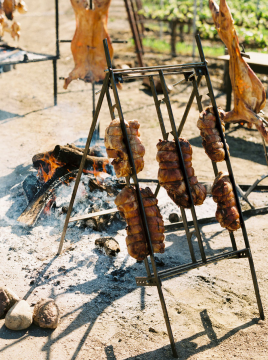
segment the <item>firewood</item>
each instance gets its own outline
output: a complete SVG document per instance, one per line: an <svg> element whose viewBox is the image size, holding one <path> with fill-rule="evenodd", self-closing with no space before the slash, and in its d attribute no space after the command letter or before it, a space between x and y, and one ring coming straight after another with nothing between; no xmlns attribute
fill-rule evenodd
<svg viewBox="0 0 268 360"><path fill-rule="evenodd" d="M47 203L54 195L54 191L58 187L64 182L77 176L77 170L70 172L65 165L64 167L58 168L55 173L52 179L51 179L46 183L44 185L40 190L29 203L26 208L17 220L25 224L30 226L34 225L36 221L42 212L44 208Z"/></svg>
<svg viewBox="0 0 268 360"><path fill-rule="evenodd" d="M81 151L76 149L75 146L65 146L57 145L54 149L53 153L56 159L68 165L72 165L78 167L80 166L81 161L83 154ZM103 171L104 168L107 172L111 174L111 166L109 166L109 162L108 158L104 157L99 157L87 155L84 169L91 169L95 168L96 171Z"/></svg>
<svg viewBox="0 0 268 360"><path fill-rule="evenodd" d="M46 155L50 156L53 152L51 149L50 151L43 153L39 153L33 156L32 160L33 164L34 167L38 169L39 168L41 167L39 166L44 166L45 164L46 163L42 160Z"/></svg>
<svg viewBox="0 0 268 360"><path fill-rule="evenodd" d="M104 157L105 157L105 150L103 150L101 146L97 145L93 145L95 146L90 147L87 154L91 156ZM70 143L72 144L67 144L66 146L72 149L74 149L80 152L84 153L84 148L80 148L75 145L76 144Z"/></svg>

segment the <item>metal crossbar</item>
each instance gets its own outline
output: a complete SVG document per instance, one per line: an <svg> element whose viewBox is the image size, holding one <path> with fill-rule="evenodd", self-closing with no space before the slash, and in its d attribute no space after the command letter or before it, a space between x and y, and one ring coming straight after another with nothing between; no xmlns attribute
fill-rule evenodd
<svg viewBox="0 0 268 360"><path fill-rule="evenodd" d="M108 67L96 108L78 174L67 214L61 238L58 254L61 253L68 225L71 213L90 143L92 139L103 100L106 94L111 119L115 118L114 110L117 110L130 165L132 169L131 179L136 191L139 209L142 222L143 231L150 255L144 261L147 277L136 277L136 283L140 286L156 286L163 312L171 345L173 356L178 357L166 305L163 294L161 280L177 276L183 272L198 268L225 259L231 259L248 258L259 311L261 319L264 319L264 315L253 261L244 220L240 205L226 143L219 116L211 82L199 35L197 35L196 40L199 51L201 62L171 66L144 67L125 70L113 70L107 40L104 40L104 48ZM135 165L122 110L116 83L122 80L125 73L130 73L139 72L136 76L143 77L145 72L149 78L155 106L163 138L167 141L169 135L166 130L160 106L162 102L167 109L169 121L172 129L171 134L174 139L179 160L191 206L192 221L188 221L184 208L180 207L182 218L192 262L161 271L157 270L150 233L140 190ZM216 118L216 123L225 151L225 160L236 201L245 245L244 249L238 250L233 232L229 232L231 242L233 250L210 256L206 256L200 231L200 225L197 219L188 178L179 141L179 137L185 124L194 99L196 98L199 111L203 110L198 88L204 75ZM193 88L177 131L165 80L165 74L171 74L167 70L184 75L186 81L191 81ZM189 229L189 225L194 226L194 231L198 241L198 245L201 258L197 260L191 239L193 233ZM160 78L164 99L159 100L155 89L154 78L157 74ZM217 163L211 162L215 176L218 174ZM109 88L112 88L115 104L111 100ZM159 189L159 183L154 194L157 196ZM126 180L126 184L130 185L130 176ZM185 73L184 69L192 69Z"/></svg>

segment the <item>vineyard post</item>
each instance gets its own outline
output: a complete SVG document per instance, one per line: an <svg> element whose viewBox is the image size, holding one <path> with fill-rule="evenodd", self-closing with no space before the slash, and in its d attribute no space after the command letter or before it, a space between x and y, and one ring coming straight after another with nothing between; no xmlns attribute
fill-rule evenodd
<svg viewBox="0 0 268 360"><path fill-rule="evenodd" d="M193 26L193 45L192 56L194 61L195 56L195 52L196 42L195 38L196 32L196 23L197 7L197 0L194 0L194 9Z"/></svg>

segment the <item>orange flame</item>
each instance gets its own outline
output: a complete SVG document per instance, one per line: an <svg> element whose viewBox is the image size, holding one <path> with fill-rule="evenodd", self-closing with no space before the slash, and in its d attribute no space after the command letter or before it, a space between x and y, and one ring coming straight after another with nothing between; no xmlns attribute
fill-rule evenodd
<svg viewBox="0 0 268 360"><path fill-rule="evenodd" d="M94 161L93 164L93 171L91 170L85 170L84 168L83 172L89 174L93 174L99 184L104 180L105 178L104 174L108 173L107 172L106 170L106 166L109 162L108 159L106 163L106 161L103 162L102 167L102 171L98 171L97 169L98 167L98 163ZM100 181L101 178L101 182Z"/></svg>
<svg viewBox="0 0 268 360"><path fill-rule="evenodd" d="M38 175L41 180L45 182L46 182L51 179L55 172L58 167L61 167L65 165L66 164L59 161L55 158L53 154L49 153L45 153L43 158L40 160L43 161L45 163L44 168L41 164L38 170Z"/></svg>

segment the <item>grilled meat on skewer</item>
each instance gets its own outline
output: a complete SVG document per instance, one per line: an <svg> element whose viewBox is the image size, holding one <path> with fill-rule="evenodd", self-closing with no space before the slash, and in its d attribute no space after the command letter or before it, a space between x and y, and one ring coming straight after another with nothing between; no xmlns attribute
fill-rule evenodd
<svg viewBox="0 0 268 360"><path fill-rule="evenodd" d="M175 143L174 141L160 140L157 146L158 151L157 154L156 159L159 163L158 179L161 186L162 186L166 189L169 196L177 205L188 209L191 205L189 196L187 192L185 183L180 165ZM206 197L206 188L201 184L199 184L197 178L194 174L194 170L192 166L192 148L189 142L185 139L179 137L179 140L190 185L194 205L202 205Z"/></svg>
<svg viewBox="0 0 268 360"><path fill-rule="evenodd" d="M216 219L219 221L220 225L230 231L236 230L240 228L240 222L239 215L234 194L232 185L229 178L228 174L220 172L215 179L212 188L212 193L213 199L217 204Z"/></svg>
<svg viewBox="0 0 268 360"><path fill-rule="evenodd" d="M114 119L105 130L105 137L104 141L108 157L114 159L112 162L117 177L124 177L129 176L132 172L128 158L126 147L123 141L123 135L119 119ZM132 120L128 121L124 121L126 126L130 145L133 155L136 170L136 174L143 170L144 165L143 157L145 153L145 149L139 137L140 135L139 129L140 127L138 120Z"/></svg>
<svg viewBox="0 0 268 360"><path fill-rule="evenodd" d="M216 119L213 107L209 105L204 111L200 113L198 121L197 126L200 130L200 134L203 139L202 144L204 148L206 153L212 161L217 162L222 162L225 158L225 152L221 140L218 129L216 127ZM223 120L225 113L221 108L217 108L220 116L221 124L223 132L225 131L224 122Z"/></svg>
<svg viewBox="0 0 268 360"><path fill-rule="evenodd" d="M142 222L139 210L135 187L127 186L118 194L115 200L115 203L119 211L123 213L128 225L126 229L127 233L126 242L129 255L138 260L138 261L143 260L149 255L149 251L143 231ZM151 190L148 187L144 189L140 189L142 197L147 221L151 239L154 253L164 253L165 246L164 241L164 223L157 204L158 202Z"/></svg>

